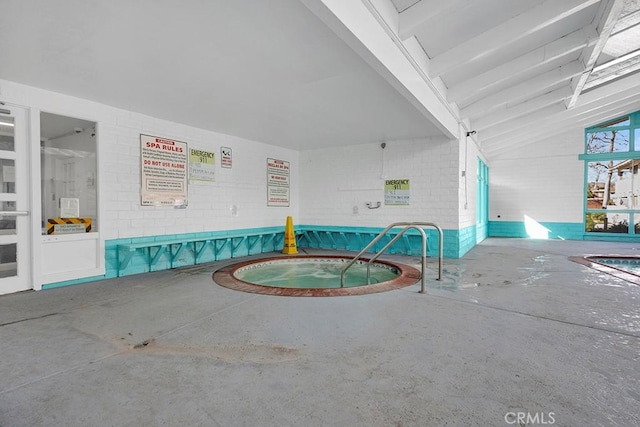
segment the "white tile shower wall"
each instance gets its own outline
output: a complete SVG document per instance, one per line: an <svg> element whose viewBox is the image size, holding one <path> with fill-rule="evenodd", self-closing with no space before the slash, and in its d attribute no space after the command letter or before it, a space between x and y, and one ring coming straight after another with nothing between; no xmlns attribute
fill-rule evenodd
<svg viewBox="0 0 640 427"><path fill-rule="evenodd" d="M582 222L583 213L584 175L584 164L577 156L584 151L584 138L583 129L573 129L563 134L506 152L492 159L490 166L490 204L489 221L523 221L525 214L537 222Z"/></svg>
<svg viewBox="0 0 640 427"><path fill-rule="evenodd" d="M74 97L1 80L2 101L25 106L37 110L94 121L98 123L98 144L100 211L99 230L106 239L273 226L284 226L287 215L298 216L299 199L298 194L298 152L261 143L168 121ZM212 151L216 156L215 184L189 184L189 207L183 210L167 208L140 206L140 132L187 142L189 147ZM290 161L291 207L267 207L266 162L267 157ZM219 167L221 145L233 149L233 165L230 170ZM231 212L234 205L237 212Z"/></svg>
<svg viewBox="0 0 640 427"><path fill-rule="evenodd" d="M334 225L383 227L396 221L425 221L438 223L443 228L458 229L459 172L458 145L457 141L434 139L425 140L387 141L384 150L380 143L355 145L306 151L300 152L300 188L305 189L301 193L300 223L315 225ZM410 179L410 206L384 206L384 183L385 179ZM369 209L366 202L381 203L381 208Z"/></svg>

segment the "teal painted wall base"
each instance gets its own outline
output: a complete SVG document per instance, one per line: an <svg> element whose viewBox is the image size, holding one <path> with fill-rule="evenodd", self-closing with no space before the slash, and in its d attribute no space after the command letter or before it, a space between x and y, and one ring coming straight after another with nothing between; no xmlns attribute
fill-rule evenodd
<svg viewBox="0 0 640 427"><path fill-rule="evenodd" d="M106 278L163 270L274 251L282 250L284 238L284 227L267 227L261 228L217 231L213 232L197 233L111 240L106 242L105 250L106 254Z"/></svg>
<svg viewBox="0 0 640 427"><path fill-rule="evenodd" d="M43 284L42 289L44 290L57 288L69 286L86 283L102 280L106 279L107 277L103 275L95 276L78 279L64 281L46 284Z"/></svg>
<svg viewBox="0 0 640 427"><path fill-rule="evenodd" d="M469 251L477 244L478 234L478 226L471 226L466 228L458 230L458 257L462 257Z"/></svg>
<svg viewBox="0 0 640 427"><path fill-rule="evenodd" d="M613 233L585 233L583 223L571 223L543 222L532 224L528 224L524 221L489 221L489 237L496 237L540 238L570 240L602 241L619 242L640 242L640 235Z"/></svg>
<svg viewBox="0 0 640 427"><path fill-rule="evenodd" d="M634 234L636 235L613 233L589 233L585 234L583 240L590 241L596 241L633 242L640 242L640 235Z"/></svg>
<svg viewBox="0 0 640 427"><path fill-rule="evenodd" d="M376 237L385 228L379 227L320 226L316 225L301 225L299 229L302 235L297 243L299 248L312 248L355 251L360 251ZM415 256L421 256L422 249L421 234L416 230L410 229L388 249L386 253ZM459 230L443 230L443 252L445 258L459 258ZM438 232L432 228L424 228L427 239L427 257L438 257ZM389 243L402 228L398 227L389 231L388 235L382 239L372 248L371 252L376 253Z"/></svg>
<svg viewBox="0 0 640 427"><path fill-rule="evenodd" d="M282 251L284 240L284 227L268 227L264 228L245 229L109 240L105 244L105 275L53 283L44 284L42 289L49 289L113 278L198 264L257 254ZM376 227L358 227L301 225L295 228L298 249L315 248L335 250L360 251L384 229ZM459 258L476 245L476 226L458 230L443 230L443 252L445 258ZM421 256L422 248L421 234L416 230L409 230L388 249L387 253L400 255ZM424 228L427 238L427 257L438 257L439 234L432 228ZM382 249L402 228L390 230L389 235L379 241L372 250L373 254Z"/></svg>
<svg viewBox="0 0 640 427"><path fill-rule="evenodd" d="M284 227L268 227L262 228L218 231L214 232L194 233L109 240L105 242L105 275L52 283L43 284L43 289L49 289L106 279L174 268L232 258L282 250L284 238Z"/></svg>
<svg viewBox="0 0 640 427"><path fill-rule="evenodd" d="M484 240L488 237L488 222L483 222L485 223L477 224L476 227L476 243L478 243Z"/></svg>
<svg viewBox="0 0 640 427"><path fill-rule="evenodd" d="M174 268L257 254L282 251L284 240L284 227L268 227L262 228L234 230L111 240L105 243L105 275L45 284L42 289L50 289L106 279ZM640 235L628 235L609 233L585 233L583 223L567 223L545 222L532 224L516 221L488 221L488 237L546 238L554 239L640 242ZM298 249L315 248L333 250L360 251L382 231L382 227L361 227L303 225L295 227ZM487 231L480 226L472 226L458 230L443 229L443 252L445 258L460 258L473 248ZM421 256L421 237L418 231L410 230L388 249L389 254ZM427 257L438 257L438 232L432 228L426 228L427 240ZM372 253L378 252L401 228L391 230L391 237L385 237L373 247Z"/></svg>
<svg viewBox="0 0 640 427"><path fill-rule="evenodd" d="M529 238L529 237L540 238L574 240L583 240L584 232L584 227L582 223L541 222L528 224L523 221L489 221L489 237L510 237Z"/></svg>

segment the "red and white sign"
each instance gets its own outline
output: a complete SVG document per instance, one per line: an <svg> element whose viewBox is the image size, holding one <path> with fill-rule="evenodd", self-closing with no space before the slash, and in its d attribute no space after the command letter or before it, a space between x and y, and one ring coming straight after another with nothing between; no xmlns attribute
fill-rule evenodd
<svg viewBox="0 0 640 427"><path fill-rule="evenodd" d="M267 161L267 206L282 206L286 207L290 206L290 163L286 161L268 158Z"/></svg>
<svg viewBox="0 0 640 427"><path fill-rule="evenodd" d="M221 147L220 151L221 153L221 167L226 168L231 168L232 166L232 149L228 147Z"/></svg>
<svg viewBox="0 0 640 427"><path fill-rule="evenodd" d="M187 186L188 152L186 143L158 137L140 134L141 146L141 205L146 206L165 206L186 207L188 195Z"/></svg>

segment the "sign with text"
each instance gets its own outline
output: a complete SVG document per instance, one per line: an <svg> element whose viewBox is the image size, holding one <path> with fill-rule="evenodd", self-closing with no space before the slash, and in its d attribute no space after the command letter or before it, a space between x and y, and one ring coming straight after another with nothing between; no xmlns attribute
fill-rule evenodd
<svg viewBox="0 0 640 427"><path fill-rule="evenodd" d="M286 161L268 158L267 161L267 206L279 206L286 207L290 206L290 163Z"/></svg>
<svg viewBox="0 0 640 427"><path fill-rule="evenodd" d="M215 181L215 153L202 150L194 149L193 148L189 150L189 178L190 182L210 183Z"/></svg>
<svg viewBox="0 0 640 427"><path fill-rule="evenodd" d="M187 184L187 143L141 134L140 138L141 144L141 205L146 206L165 206L186 207L188 195Z"/></svg>
<svg viewBox="0 0 640 427"><path fill-rule="evenodd" d="M59 217L57 218L49 218L47 222L47 235L62 234L88 233L91 232L92 218L81 218L75 217L69 218Z"/></svg>
<svg viewBox="0 0 640 427"><path fill-rule="evenodd" d="M385 205L409 205L410 198L409 187L410 186L409 179L397 179L393 180L385 180L385 191L384 193Z"/></svg>
<svg viewBox="0 0 640 427"><path fill-rule="evenodd" d="M232 166L232 149L228 147L221 147L220 152L221 150L221 167L226 168L231 168Z"/></svg>

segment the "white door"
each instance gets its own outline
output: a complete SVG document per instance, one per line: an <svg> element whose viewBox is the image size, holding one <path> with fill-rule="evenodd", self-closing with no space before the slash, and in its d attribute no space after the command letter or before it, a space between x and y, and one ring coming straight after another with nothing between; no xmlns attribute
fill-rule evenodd
<svg viewBox="0 0 640 427"><path fill-rule="evenodd" d="M32 289L30 266L29 199L29 178L28 163L27 113L24 109L0 104L0 294L5 294Z"/></svg>

